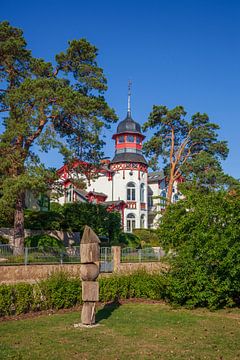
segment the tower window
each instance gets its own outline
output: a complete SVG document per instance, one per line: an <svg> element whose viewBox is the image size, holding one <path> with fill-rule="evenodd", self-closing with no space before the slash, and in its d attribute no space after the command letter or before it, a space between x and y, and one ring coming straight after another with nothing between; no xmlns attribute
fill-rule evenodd
<svg viewBox="0 0 240 360"><path fill-rule="evenodd" d="M132 135L128 135L127 138L127 142L134 142L134 136Z"/></svg>
<svg viewBox="0 0 240 360"><path fill-rule="evenodd" d="M127 200L130 201L135 201L136 199L135 188L135 184L133 182L129 182L127 185Z"/></svg>
<svg viewBox="0 0 240 360"><path fill-rule="evenodd" d="M118 143L123 143L124 141L124 136L122 135L118 137Z"/></svg>
<svg viewBox="0 0 240 360"><path fill-rule="evenodd" d="M141 144L141 138L140 137L136 137L136 142L137 144Z"/></svg>
<svg viewBox="0 0 240 360"><path fill-rule="evenodd" d="M142 183L140 187L140 202L144 202L145 188L144 184Z"/></svg>
<svg viewBox="0 0 240 360"><path fill-rule="evenodd" d="M132 232L133 230L134 228L135 230L136 224L135 215L131 213L127 215L127 230L128 232Z"/></svg>

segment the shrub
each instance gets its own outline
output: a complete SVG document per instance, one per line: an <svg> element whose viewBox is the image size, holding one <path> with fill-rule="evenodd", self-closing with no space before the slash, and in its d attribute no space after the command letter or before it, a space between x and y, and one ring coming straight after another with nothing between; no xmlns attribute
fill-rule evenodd
<svg viewBox="0 0 240 360"><path fill-rule="evenodd" d="M12 297L12 286L11 286L3 284L1 285L0 286L0 316L10 315L12 311L13 298Z"/></svg>
<svg viewBox="0 0 240 360"><path fill-rule="evenodd" d="M160 241L158 236L155 230L151 229L134 229L133 232L133 234L137 236L140 240L140 243L142 248L147 247L160 246Z"/></svg>
<svg viewBox="0 0 240 360"><path fill-rule="evenodd" d="M37 247L40 249L54 248L58 250L64 249L64 245L62 241L52 236L46 234L42 234L40 235L36 235L30 236L25 238L24 245L27 247Z"/></svg>
<svg viewBox="0 0 240 360"><path fill-rule="evenodd" d="M68 308L80 303L81 303L81 284L80 279L75 279L69 278L69 275L63 272L56 272L49 277L49 279L41 281L38 285L42 295L42 299L44 299L44 303L42 308L49 309L55 309Z"/></svg>
<svg viewBox="0 0 240 360"><path fill-rule="evenodd" d="M81 296L81 282L79 278L70 278L68 273L61 272L56 272L47 279L35 284L0 285L0 316L25 313L29 311L35 311L53 309L69 308L82 303ZM100 301L106 302L118 299L139 298L159 300L165 298L167 282L164 274L149 274L142 271L127 275L115 275L108 277L99 277L100 291Z"/></svg>
<svg viewBox="0 0 240 360"><path fill-rule="evenodd" d="M224 191L209 191L198 193L196 190L195 193L189 195L187 199L169 207L164 216L159 231L167 246L175 248L174 255L171 260L171 270L168 276L169 284L167 295L171 302L174 303L191 307L207 307L213 309L225 307L235 306L240 304L240 290L239 286L240 270L240 202L237 193L234 196Z"/></svg>
<svg viewBox="0 0 240 360"><path fill-rule="evenodd" d="M60 210L56 211L43 211L25 210L24 214L25 228L35 230L61 230L62 226L63 218L62 212Z"/></svg>
<svg viewBox="0 0 240 360"><path fill-rule="evenodd" d="M1 235L0 236L0 244L8 244L9 243L9 239Z"/></svg>

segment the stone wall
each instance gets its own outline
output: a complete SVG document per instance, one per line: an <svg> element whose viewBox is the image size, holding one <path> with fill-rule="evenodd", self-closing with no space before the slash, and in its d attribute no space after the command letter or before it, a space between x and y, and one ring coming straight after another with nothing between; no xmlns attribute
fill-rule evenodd
<svg viewBox="0 0 240 360"><path fill-rule="evenodd" d="M55 264L51 265L30 265L24 266L26 265L6 266L0 266L0 283L10 284L11 283L25 282L32 283L36 282L40 280L45 279L50 275L55 272L62 271L66 271L72 276L79 276L80 272L80 264L66 264L60 265Z"/></svg>

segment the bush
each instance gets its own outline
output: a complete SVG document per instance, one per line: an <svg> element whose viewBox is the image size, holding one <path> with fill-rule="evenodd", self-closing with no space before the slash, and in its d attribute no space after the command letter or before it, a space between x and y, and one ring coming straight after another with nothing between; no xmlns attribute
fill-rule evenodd
<svg viewBox="0 0 240 360"><path fill-rule="evenodd" d="M133 234L137 236L140 240L140 243L142 248L147 247L152 247L156 246L156 247L160 246L160 241L158 236L155 230L151 229L134 229L133 232Z"/></svg>
<svg viewBox="0 0 240 360"><path fill-rule="evenodd" d="M47 279L35 284L0 285L0 316L25 313L29 311L35 311L53 309L69 308L82 303L81 296L81 282L79 278L70 278L68 274L63 272L58 272L53 274ZM100 301L104 302L111 301L118 299L139 298L158 300L165 298L166 288L167 284L165 275L161 274L150 274L143 271L127 275L115 275L108 277L103 277L99 278L100 290Z"/></svg>
<svg viewBox="0 0 240 360"><path fill-rule="evenodd" d="M119 236L116 244L123 247L127 247L140 248L141 246L140 238L136 235L133 233L127 233L122 232Z"/></svg>
<svg viewBox="0 0 240 360"><path fill-rule="evenodd" d="M5 237L0 235L0 244L8 244L9 243L9 239Z"/></svg>
<svg viewBox="0 0 240 360"><path fill-rule="evenodd" d="M64 245L62 241L52 236L46 234L42 234L40 235L36 235L30 236L25 238L24 245L27 247L37 247L40 249L45 249L52 248L58 250L64 249Z"/></svg>
<svg viewBox="0 0 240 360"><path fill-rule="evenodd" d="M60 210L58 211L44 211L25 210L24 214L25 228L35 230L61 230L62 226L63 218L63 216Z"/></svg>
<svg viewBox="0 0 240 360"><path fill-rule="evenodd" d="M169 207L164 216L159 231L167 246L175 248L171 262L171 270L168 277L169 281L169 286L167 290L167 295L171 302L174 303L191 307L207 307L212 309L235 306L240 304L240 289L239 285L240 273L240 205L239 196L230 194L224 191L213 191L198 193L197 190L194 194L190 194L187 199Z"/></svg>
<svg viewBox="0 0 240 360"><path fill-rule="evenodd" d="M42 297L45 301L40 306L40 308L49 309L55 309L68 308L81 303L81 284L80 279L70 279L66 273L62 272L57 272L51 276L48 280L41 281L38 285L41 291Z"/></svg>

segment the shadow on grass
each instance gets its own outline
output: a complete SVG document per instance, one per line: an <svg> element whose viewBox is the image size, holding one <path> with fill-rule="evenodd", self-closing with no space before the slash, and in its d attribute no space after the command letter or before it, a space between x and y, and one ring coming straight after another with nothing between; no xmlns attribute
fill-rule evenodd
<svg viewBox="0 0 240 360"><path fill-rule="evenodd" d="M96 314L96 323L98 323L105 319L109 318L116 309L121 305L119 301L118 300L114 300L113 302L106 304L105 304L103 308L99 310Z"/></svg>

